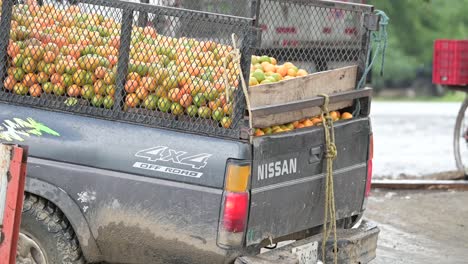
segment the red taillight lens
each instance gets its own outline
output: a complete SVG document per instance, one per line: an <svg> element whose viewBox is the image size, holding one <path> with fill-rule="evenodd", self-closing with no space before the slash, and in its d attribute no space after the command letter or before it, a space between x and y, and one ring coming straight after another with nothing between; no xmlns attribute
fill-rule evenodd
<svg viewBox="0 0 468 264"><path fill-rule="evenodd" d="M227 192L225 196L224 210L223 213L222 226L226 231L231 232L244 232L245 227L247 218L248 210L248 206L249 196L247 192L241 193L237 193Z"/></svg>

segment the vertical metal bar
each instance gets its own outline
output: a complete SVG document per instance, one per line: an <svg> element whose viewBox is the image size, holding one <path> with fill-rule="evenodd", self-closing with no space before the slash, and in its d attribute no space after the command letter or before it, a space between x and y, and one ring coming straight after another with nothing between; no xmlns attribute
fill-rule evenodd
<svg viewBox="0 0 468 264"><path fill-rule="evenodd" d="M130 50L131 38L133 22L133 10L128 9L124 9L122 16L122 22L120 38L120 43L118 61L117 68L116 85L115 102L118 107L122 101L125 90L124 89L129 63ZM114 111L114 115L118 115L119 111Z"/></svg>
<svg viewBox="0 0 468 264"><path fill-rule="evenodd" d="M258 48L260 48L261 40L261 36L262 32L259 28L259 21L261 2L263 0L252 0L251 3L251 16L254 20L253 25L255 29L255 40L253 44L253 47ZM256 46L259 45L258 47Z"/></svg>
<svg viewBox="0 0 468 264"><path fill-rule="evenodd" d="M145 27L147 25L148 19L148 14L149 13L140 11L139 14L138 21L138 25L141 27ZM140 0L141 3L145 4L149 4L149 0Z"/></svg>
<svg viewBox="0 0 468 264"><path fill-rule="evenodd" d="M13 4L13 0L4 0L2 4L1 18L0 23L0 27L2 30L2 35L0 39L0 87L3 87L4 83L4 79L6 78L8 65L7 64L8 60L7 50L9 44L10 36L11 20Z"/></svg>
<svg viewBox="0 0 468 264"><path fill-rule="evenodd" d="M361 28L364 32L361 35L361 47L359 52L358 65L358 77L356 80L356 87L365 72L365 70L367 66L368 55L368 51L370 47L370 30L365 27L363 23L364 23L364 19L365 13L361 13Z"/></svg>

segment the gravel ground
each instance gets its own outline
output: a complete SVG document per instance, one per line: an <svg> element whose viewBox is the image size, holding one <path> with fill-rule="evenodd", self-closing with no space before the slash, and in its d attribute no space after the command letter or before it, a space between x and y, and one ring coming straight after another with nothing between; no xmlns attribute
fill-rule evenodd
<svg viewBox="0 0 468 264"><path fill-rule="evenodd" d="M365 217L377 223L381 230L378 243L377 258L371 262L375 264L414 263L468 263L468 206L468 192L442 191L422 191L414 192L404 191L390 192L375 190L370 197Z"/></svg>

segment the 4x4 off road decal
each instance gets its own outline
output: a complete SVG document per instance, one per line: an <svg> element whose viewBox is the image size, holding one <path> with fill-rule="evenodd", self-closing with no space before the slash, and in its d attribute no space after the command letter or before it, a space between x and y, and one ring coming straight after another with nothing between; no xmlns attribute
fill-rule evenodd
<svg viewBox="0 0 468 264"><path fill-rule="evenodd" d="M25 137L36 136L41 136L45 134L56 136L60 136L60 134L41 123L36 121L32 118L28 118L24 120L20 118L14 118L11 120L4 120L0 125L0 140L10 141L16 141L23 142Z"/></svg>
<svg viewBox="0 0 468 264"><path fill-rule="evenodd" d="M190 169L194 169L198 170L204 168L207 164L208 159L213 155L211 154L204 153L193 155L183 151L178 151L165 146L160 146L138 151L134 156L145 159L153 163L135 162L133 167L141 169L163 172L188 177L200 178L203 174L202 172L194 171ZM171 163L176 165L180 165L191 168L187 169L170 167L161 165L165 163Z"/></svg>

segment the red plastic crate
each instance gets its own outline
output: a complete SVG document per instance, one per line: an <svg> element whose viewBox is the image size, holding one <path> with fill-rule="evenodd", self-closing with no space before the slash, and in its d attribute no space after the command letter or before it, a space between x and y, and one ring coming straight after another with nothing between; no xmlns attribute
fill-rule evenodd
<svg viewBox="0 0 468 264"><path fill-rule="evenodd" d="M440 40L436 40L434 45L433 78L433 83L444 85L454 85L461 86L468 85L468 40L448 40L442 39Z"/></svg>

